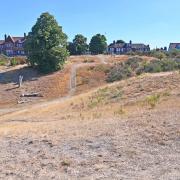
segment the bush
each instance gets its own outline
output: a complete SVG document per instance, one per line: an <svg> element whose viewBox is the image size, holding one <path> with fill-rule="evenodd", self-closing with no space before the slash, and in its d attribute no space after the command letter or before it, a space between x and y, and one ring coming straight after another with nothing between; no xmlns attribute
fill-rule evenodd
<svg viewBox="0 0 180 180"><path fill-rule="evenodd" d="M172 71L178 69L178 64L175 60L169 59L164 59L162 62L162 67L163 71Z"/></svg>
<svg viewBox="0 0 180 180"><path fill-rule="evenodd" d="M133 77L131 76L136 75L138 70L140 69L142 63L143 64L144 64L144 60L141 58L137 56L130 58L125 62L115 65L110 71L108 75L107 80L109 82L113 82L119 80L125 79L129 77Z"/></svg>
<svg viewBox="0 0 180 180"><path fill-rule="evenodd" d="M180 56L180 50L174 49L169 52L169 56L173 58L178 57Z"/></svg>
<svg viewBox="0 0 180 180"><path fill-rule="evenodd" d="M163 72L176 70L180 69L180 59L172 60L174 59L162 59L164 60L155 59L151 61L146 61L141 58L137 57L132 57L134 58L130 58L125 62L118 64L115 65L110 71L107 78L107 82L112 82L128 78L129 77L131 77L135 75L139 75L143 73L150 73Z"/></svg>
<svg viewBox="0 0 180 180"><path fill-rule="evenodd" d="M151 106L151 108L154 108L159 101L160 99L160 94L156 94L154 95L148 96L146 99L147 104Z"/></svg>
<svg viewBox="0 0 180 180"><path fill-rule="evenodd" d="M151 72L149 73L161 72L162 71L162 67L161 60L152 60L152 61L145 65L144 70L144 72Z"/></svg>
<svg viewBox="0 0 180 180"><path fill-rule="evenodd" d="M16 59L14 58L12 58L10 62L11 67L12 66L14 66L18 65L18 63Z"/></svg>
<svg viewBox="0 0 180 180"><path fill-rule="evenodd" d="M180 58L176 58L175 61L177 64L177 68L180 69Z"/></svg>
<svg viewBox="0 0 180 180"><path fill-rule="evenodd" d="M106 65L102 64L101 64L99 65L98 65L94 67L94 71L99 72L104 72L106 74L110 72L110 67Z"/></svg>
<svg viewBox="0 0 180 180"><path fill-rule="evenodd" d="M161 60L162 59L166 58L167 57L166 53L165 53L161 51L156 51L154 50L150 52L150 54L151 56Z"/></svg>
<svg viewBox="0 0 180 180"><path fill-rule="evenodd" d="M1 59L0 60L0 66L2 66L6 65L6 64L5 60Z"/></svg>
<svg viewBox="0 0 180 180"><path fill-rule="evenodd" d="M15 58L17 62L17 64L26 64L27 62L27 61L26 57L17 57Z"/></svg>
<svg viewBox="0 0 180 180"><path fill-rule="evenodd" d="M137 56L133 57L132 57L128 59L125 63L126 65L130 66L133 71L137 69L142 63L143 62L145 61L141 58Z"/></svg>

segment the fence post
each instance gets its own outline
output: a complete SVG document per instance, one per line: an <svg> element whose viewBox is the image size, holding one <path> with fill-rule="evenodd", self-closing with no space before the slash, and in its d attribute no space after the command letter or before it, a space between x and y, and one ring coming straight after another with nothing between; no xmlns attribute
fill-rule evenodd
<svg viewBox="0 0 180 180"><path fill-rule="evenodd" d="M22 85L23 77L22 75L19 75L19 80L18 85L19 83L19 89Z"/></svg>

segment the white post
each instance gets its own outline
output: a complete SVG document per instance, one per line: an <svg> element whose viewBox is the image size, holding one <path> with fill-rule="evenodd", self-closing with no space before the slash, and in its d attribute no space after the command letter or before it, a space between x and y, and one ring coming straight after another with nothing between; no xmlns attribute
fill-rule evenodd
<svg viewBox="0 0 180 180"><path fill-rule="evenodd" d="M19 77L19 81L18 84L19 82L19 87L21 87L22 86L23 76L20 75Z"/></svg>

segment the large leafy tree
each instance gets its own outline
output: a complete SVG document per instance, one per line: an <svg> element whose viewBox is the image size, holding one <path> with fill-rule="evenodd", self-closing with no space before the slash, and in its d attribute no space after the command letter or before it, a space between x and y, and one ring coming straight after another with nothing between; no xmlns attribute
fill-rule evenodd
<svg viewBox="0 0 180 180"><path fill-rule="evenodd" d="M43 13L37 20L36 24L32 27L32 30L28 35L25 46L25 49L28 55L28 60L32 66L36 66L40 69L39 70L46 73L55 71L62 68L65 61L68 55L68 52L66 48L67 44L67 35L62 31L62 27L58 25L58 24L54 17L48 13Z"/></svg>
<svg viewBox="0 0 180 180"><path fill-rule="evenodd" d="M70 55L76 55L76 50L75 46L73 42L69 42L67 46L68 52L69 50Z"/></svg>
<svg viewBox="0 0 180 180"><path fill-rule="evenodd" d="M69 42L68 49L71 55L81 55L86 53L88 49L87 40L88 39L81 34L77 34L73 40L72 44L71 42L70 44Z"/></svg>
<svg viewBox="0 0 180 180"><path fill-rule="evenodd" d="M89 48L92 54L101 54L105 52L107 47L107 40L105 36L100 34L95 34L97 35L93 36L90 42Z"/></svg>

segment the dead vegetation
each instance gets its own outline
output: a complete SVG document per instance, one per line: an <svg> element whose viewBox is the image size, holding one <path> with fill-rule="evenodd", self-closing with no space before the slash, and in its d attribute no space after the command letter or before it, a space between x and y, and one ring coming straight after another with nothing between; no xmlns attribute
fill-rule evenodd
<svg viewBox="0 0 180 180"><path fill-rule="evenodd" d="M179 72L169 72L154 74L147 74L106 85L105 83L106 71L106 67L98 66L90 66L79 69L77 78L86 77L89 85L91 79L95 77L94 89L82 94L68 98L53 100L37 104L27 105L10 113L4 113L0 118L0 178L3 179L51 179L153 179L179 179L180 165L179 156L180 118L180 76ZM52 82L56 82L64 76L59 72L45 77L44 82L52 93L53 86L50 88ZM98 88L98 78L104 77L103 83ZM78 78L78 85L83 86L87 82L82 82ZM90 75L92 70L95 76ZM71 67L70 62L66 67Z"/></svg>

